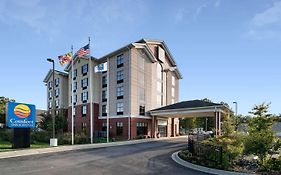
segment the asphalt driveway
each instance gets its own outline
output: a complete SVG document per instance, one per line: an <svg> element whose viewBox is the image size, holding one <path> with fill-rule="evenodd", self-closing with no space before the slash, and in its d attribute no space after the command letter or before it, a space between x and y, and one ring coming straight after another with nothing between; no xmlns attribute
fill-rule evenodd
<svg viewBox="0 0 281 175"><path fill-rule="evenodd" d="M164 140L153 142L129 145L81 150L55 153L51 153L38 155L20 157L3 159L0 160L0 174L7 175L86 175L116 175L147 174L176 175L180 174L191 175L205 175L202 173L188 169L174 162L171 158L171 154L185 147L186 145L185 138L176 138L178 139Z"/></svg>

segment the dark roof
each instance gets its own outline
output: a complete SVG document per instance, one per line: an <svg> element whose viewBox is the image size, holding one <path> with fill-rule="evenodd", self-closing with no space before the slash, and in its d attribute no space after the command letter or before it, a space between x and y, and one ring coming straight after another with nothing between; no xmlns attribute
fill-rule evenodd
<svg viewBox="0 0 281 175"><path fill-rule="evenodd" d="M155 111L168 110L173 109L190 108L196 108L205 107L218 106L222 106L222 104L215 103L203 101L201 100L193 100L189 101L184 101L180 102L170 105L169 105L159 108L151 110L151 111Z"/></svg>

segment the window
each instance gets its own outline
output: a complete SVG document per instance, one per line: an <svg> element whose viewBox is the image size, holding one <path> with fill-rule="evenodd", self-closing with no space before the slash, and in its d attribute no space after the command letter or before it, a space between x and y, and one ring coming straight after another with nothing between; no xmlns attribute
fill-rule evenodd
<svg viewBox="0 0 281 175"><path fill-rule="evenodd" d="M107 76L103 76L102 79L102 88L107 87Z"/></svg>
<svg viewBox="0 0 281 175"><path fill-rule="evenodd" d="M78 85L78 83L76 82L74 82L74 87L73 91L76 92Z"/></svg>
<svg viewBox="0 0 281 175"><path fill-rule="evenodd" d="M52 83L54 82L50 81L48 84L49 89L52 89Z"/></svg>
<svg viewBox="0 0 281 175"><path fill-rule="evenodd" d="M139 115L140 115L144 116L145 114L145 106L144 105L140 105L139 108Z"/></svg>
<svg viewBox="0 0 281 175"><path fill-rule="evenodd" d="M88 92L82 92L81 95L81 101L86 102L88 99Z"/></svg>
<svg viewBox="0 0 281 175"><path fill-rule="evenodd" d="M59 78L55 79L55 86L58 87L59 85Z"/></svg>
<svg viewBox="0 0 281 175"><path fill-rule="evenodd" d="M85 130L86 128L86 123L84 121L82 124L82 130Z"/></svg>
<svg viewBox="0 0 281 175"><path fill-rule="evenodd" d="M49 91L49 99L53 98L52 97L52 91Z"/></svg>
<svg viewBox="0 0 281 175"><path fill-rule="evenodd" d="M123 99L124 91L124 90L123 86L119 86L121 87L117 87L117 99Z"/></svg>
<svg viewBox="0 0 281 175"><path fill-rule="evenodd" d="M174 98L171 99L171 104L174 104L175 102Z"/></svg>
<svg viewBox="0 0 281 175"><path fill-rule="evenodd" d="M74 95L74 103L78 102L77 101L77 95Z"/></svg>
<svg viewBox="0 0 281 175"><path fill-rule="evenodd" d="M123 134L123 122L116 122L116 132L117 136L122 136Z"/></svg>
<svg viewBox="0 0 281 175"><path fill-rule="evenodd" d="M102 105L102 116L107 116L107 105Z"/></svg>
<svg viewBox="0 0 281 175"><path fill-rule="evenodd" d="M172 85L175 86L175 78L176 77L172 76Z"/></svg>
<svg viewBox="0 0 281 175"><path fill-rule="evenodd" d="M59 95L59 89L56 89L55 92L55 96L58 97Z"/></svg>
<svg viewBox="0 0 281 175"><path fill-rule="evenodd" d="M123 115L123 102L119 102L118 104L117 102L117 115Z"/></svg>
<svg viewBox="0 0 281 175"><path fill-rule="evenodd" d="M107 92L108 91L104 90L102 92L102 102L106 102L107 100Z"/></svg>
<svg viewBox="0 0 281 175"><path fill-rule="evenodd" d="M53 102L49 101L49 108L52 108L52 103Z"/></svg>
<svg viewBox="0 0 281 175"><path fill-rule="evenodd" d="M87 106L85 105L83 106L82 107L82 116L86 116L87 112Z"/></svg>
<svg viewBox="0 0 281 175"><path fill-rule="evenodd" d="M81 82L81 87L84 89L86 89L88 85L88 78L84 78L86 79L82 79Z"/></svg>
<svg viewBox="0 0 281 175"><path fill-rule="evenodd" d="M73 115L77 114L76 113L76 108L74 106L73 111Z"/></svg>
<svg viewBox="0 0 281 175"><path fill-rule="evenodd" d="M124 73L122 69L121 71L117 71L117 83L122 83L124 78Z"/></svg>
<svg viewBox="0 0 281 175"><path fill-rule="evenodd" d="M142 135L147 135L147 132L148 124L144 122L138 122L137 125L137 136Z"/></svg>
<svg viewBox="0 0 281 175"><path fill-rule="evenodd" d="M107 131L107 123L103 122L105 123L102 123L102 131Z"/></svg>
<svg viewBox="0 0 281 175"><path fill-rule="evenodd" d="M57 115L59 115L59 111L56 110L55 113L55 115L59 116Z"/></svg>
<svg viewBox="0 0 281 175"><path fill-rule="evenodd" d="M124 55L122 54L120 55L118 55L117 58L117 68L122 67L124 64Z"/></svg>
<svg viewBox="0 0 281 175"><path fill-rule="evenodd" d="M56 107L59 107L59 100L56 100L55 103Z"/></svg>
<svg viewBox="0 0 281 175"><path fill-rule="evenodd" d="M74 69L73 75L74 73L73 77L73 80L75 80L77 76L77 69Z"/></svg>
<svg viewBox="0 0 281 175"><path fill-rule="evenodd" d="M88 70L88 64L86 64L82 66L81 71L81 72L83 76L87 74Z"/></svg>

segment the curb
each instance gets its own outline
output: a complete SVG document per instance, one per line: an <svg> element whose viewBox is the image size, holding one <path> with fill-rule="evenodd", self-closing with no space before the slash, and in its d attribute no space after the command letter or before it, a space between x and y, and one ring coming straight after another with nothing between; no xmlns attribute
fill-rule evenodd
<svg viewBox="0 0 281 175"><path fill-rule="evenodd" d="M178 153L181 151L176 151L178 152L173 153L171 157L175 162L187 168L201 172L216 175L255 175L253 174L243 173L227 171L215 169L202 166L190 163L182 159L178 156Z"/></svg>
<svg viewBox="0 0 281 175"><path fill-rule="evenodd" d="M76 145L62 146L45 148L33 149L28 149L18 150L14 151L0 152L0 159L10 158L17 157L34 155L50 153L62 152L79 150L83 150L99 148L110 147L116 146L129 145L136 144L153 142L165 140L170 140L186 137L184 136L180 136L178 137L162 138L144 139L138 140L122 141L118 142L102 143L90 144Z"/></svg>

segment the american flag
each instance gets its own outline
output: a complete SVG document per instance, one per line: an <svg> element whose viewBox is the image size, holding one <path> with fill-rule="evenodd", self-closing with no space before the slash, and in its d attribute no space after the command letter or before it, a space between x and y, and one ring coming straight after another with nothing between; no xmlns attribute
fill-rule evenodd
<svg viewBox="0 0 281 175"><path fill-rule="evenodd" d="M89 48L89 44L87 44L87 45L81 48L77 51L77 55L80 59L81 58L89 54L90 50Z"/></svg>
<svg viewBox="0 0 281 175"><path fill-rule="evenodd" d="M70 51L69 53L62 55L58 56L59 61L62 66L67 63L71 61L72 59L72 54Z"/></svg>

